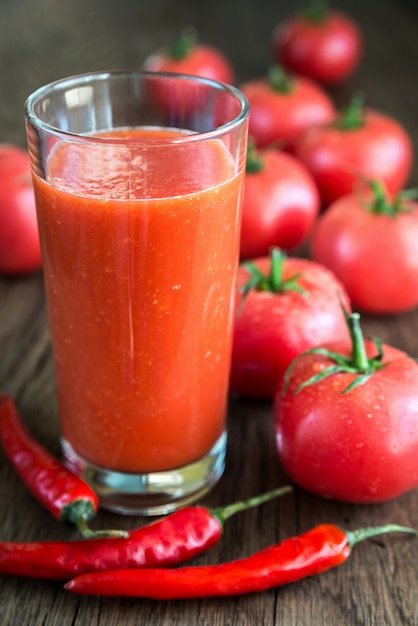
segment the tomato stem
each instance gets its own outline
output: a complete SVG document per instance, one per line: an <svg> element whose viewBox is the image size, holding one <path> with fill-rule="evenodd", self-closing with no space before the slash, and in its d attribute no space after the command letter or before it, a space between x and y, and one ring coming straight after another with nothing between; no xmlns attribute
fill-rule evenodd
<svg viewBox="0 0 418 626"><path fill-rule="evenodd" d="M246 168L246 172L250 174L256 173L262 171L264 167L264 160L256 148L254 139L249 136L247 152Z"/></svg>
<svg viewBox="0 0 418 626"><path fill-rule="evenodd" d="M296 273L286 279L283 278L283 271L286 254L278 248L273 247L270 251L270 270L268 274L263 273L251 260L243 264L249 273L250 277L246 284L242 288L243 297L246 297L251 290L255 289L259 291L268 291L274 293L281 293L285 291L296 291L306 296L306 292L297 282L301 273Z"/></svg>
<svg viewBox="0 0 418 626"><path fill-rule="evenodd" d="M393 212L393 208L387 201L386 195L383 186L380 181L374 180L369 181L369 185L371 189L373 197L373 202L369 206L371 212L375 214L390 214Z"/></svg>
<svg viewBox="0 0 418 626"><path fill-rule="evenodd" d="M267 74L269 86L275 91L283 94L287 94L292 92L293 88L293 80L289 76L285 69L280 66L276 64L270 67Z"/></svg>
<svg viewBox="0 0 418 626"><path fill-rule="evenodd" d="M382 345L380 340L376 338L372 339L377 351L376 355L370 358L367 357L363 335L359 324L360 316L358 313L348 313L343 306L344 314L352 342L352 348L350 356L334 352L324 347L316 347L308 350L298 355L290 364L285 373L283 391L285 393L288 387L289 382L292 369L298 360L303 356L309 354L317 354L322 355L330 359L332 363L313 376L298 385L294 392L295 395L306 387L313 385L332 375L343 373L349 373L354 375L353 381L340 393L347 393L356 387L367 382L374 372L384 367Z"/></svg>
<svg viewBox="0 0 418 626"><path fill-rule="evenodd" d="M405 190L398 193L395 197L392 202L390 202L386 193L384 187L380 181L371 179L365 181L366 186L371 190L372 196L372 200L364 203L365 209L375 215L385 215L390 217L394 217L401 213L409 213L411 210L411 206L409 201L415 200L418 194L418 190L416 189Z"/></svg>
<svg viewBox="0 0 418 626"><path fill-rule="evenodd" d="M360 128L364 125L364 99L361 94L357 93L352 98L347 107L343 109L333 124L334 127L344 131L354 130Z"/></svg>
<svg viewBox="0 0 418 626"><path fill-rule="evenodd" d="M179 38L172 46L170 52L170 56L174 59L179 60L184 58L188 56L196 44L197 40L197 34L196 30L192 27L188 27L183 30Z"/></svg>
<svg viewBox="0 0 418 626"><path fill-rule="evenodd" d="M281 288L283 284L283 268L285 257L284 253L276 248L273 248L270 252L271 263L270 274L270 284L273 292L277 293Z"/></svg>
<svg viewBox="0 0 418 626"><path fill-rule="evenodd" d="M367 371L369 367L369 361L366 352L363 335L360 325L360 315L357 313L348 314L344 308L344 313L352 342L351 365L360 371Z"/></svg>
<svg viewBox="0 0 418 626"><path fill-rule="evenodd" d="M328 0L312 0L312 1L307 3L307 4L301 11L302 16L308 21L314 24L320 25L322 23L327 19L328 15Z"/></svg>

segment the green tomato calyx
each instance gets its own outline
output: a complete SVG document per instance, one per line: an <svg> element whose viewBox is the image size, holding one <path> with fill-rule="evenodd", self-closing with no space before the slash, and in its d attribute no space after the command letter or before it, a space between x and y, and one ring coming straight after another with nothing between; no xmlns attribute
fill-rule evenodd
<svg viewBox="0 0 418 626"><path fill-rule="evenodd" d="M270 270L268 274L263 273L252 261L245 262L243 265L250 274L250 278L241 289L244 299L252 289L274 293L282 293L286 291L295 291L306 296L306 291L298 284L298 280L302 273L296 273L286 279L283 277L284 263L286 255L283 251L277 248L270 249Z"/></svg>
<svg viewBox="0 0 418 626"><path fill-rule="evenodd" d="M293 90L294 82L284 68L276 64L270 67L267 74L267 79L269 85L273 91L282 94L290 94Z"/></svg>
<svg viewBox="0 0 418 626"><path fill-rule="evenodd" d="M306 6L302 8L301 12L301 16L309 22L318 26L325 22L327 18L329 13L328 2L327 0L311 0L311 2L308 2Z"/></svg>
<svg viewBox="0 0 418 626"><path fill-rule="evenodd" d="M259 152L256 147L254 139L249 136L247 152L246 169L246 174L254 174L259 172L264 169L264 160Z"/></svg>
<svg viewBox="0 0 418 626"><path fill-rule="evenodd" d="M385 215L391 217L395 217L400 214L411 213L411 201L418 199L418 189L403 190L396 195L392 201L390 201L383 185L379 180L366 180L365 183L367 188L371 190L372 196L371 202L369 199L363 201L363 205L366 210L375 215Z"/></svg>
<svg viewBox="0 0 418 626"><path fill-rule="evenodd" d="M382 343L379 339L375 338L372 340L376 348L376 355L370 358L367 356L363 334L359 322L361 316L357 313L348 313L343 306L344 314L349 331L352 343L351 355L347 356L322 347L318 347L307 350L296 357L289 366L286 372L285 377L284 392L287 389L291 372L295 364L299 358L307 354L318 354L329 358L332 362L331 364L299 385L294 392L296 394L304 388L319 382L332 375L342 373L347 373L355 375L353 380L341 393L347 393L356 387L367 382L374 373L384 367Z"/></svg>
<svg viewBox="0 0 418 626"><path fill-rule="evenodd" d="M179 38L172 46L170 50L170 57L173 59L179 60L187 57L190 53L196 44L198 39L197 32L193 27L189 27L183 30Z"/></svg>
<svg viewBox="0 0 418 626"><path fill-rule="evenodd" d="M352 98L346 108L341 111L337 118L331 125L335 128L344 131L348 131L358 129L364 126L364 99L361 94L357 93Z"/></svg>

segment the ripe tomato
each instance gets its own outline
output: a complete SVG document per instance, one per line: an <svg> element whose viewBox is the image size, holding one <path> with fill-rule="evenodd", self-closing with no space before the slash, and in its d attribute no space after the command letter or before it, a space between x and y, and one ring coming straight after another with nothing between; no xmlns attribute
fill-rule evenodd
<svg viewBox="0 0 418 626"><path fill-rule="evenodd" d="M32 183L30 162L28 153L22 149L8 144L0 144L0 272L4 274L15 275L27 273L40 269L41 265L41 255L33 187Z"/></svg>
<svg viewBox="0 0 418 626"><path fill-rule="evenodd" d="M359 193L342 197L330 206L318 221L313 232L311 251L312 257L332 270L345 286L355 309L372 314L391 314L405 311L418 305L418 203L400 195L391 202L386 196L382 188L375 184L373 196L369 193L367 197Z"/></svg>
<svg viewBox="0 0 418 626"><path fill-rule="evenodd" d="M279 24L273 32L272 38L274 59L296 73L310 77L323 84L334 84L342 82L350 76L356 69L362 56L363 38L359 26L349 17L341 11L322 8L314 12L312 9L305 12L291 17Z"/></svg>
<svg viewBox="0 0 418 626"><path fill-rule="evenodd" d="M216 48L198 43L196 32L190 29L185 31L171 49L167 48L157 51L146 58L143 65L143 69L154 72L171 73L190 76L197 76L225 83L232 84L234 77L234 72L231 64L224 54ZM171 125L183 126L193 128L193 117L197 112L207 116L206 107L208 95L205 88L201 83L197 89L195 83L182 81L173 79L168 83L154 76L154 80L148 87L156 105L163 115L169 119ZM220 111L215 114L220 118L209 123L213 127L223 123L224 114Z"/></svg>
<svg viewBox="0 0 418 626"><path fill-rule="evenodd" d="M170 49L166 48L155 52L147 57L144 62L144 69L149 71L164 72L173 72L183 74L199 76L230 84L234 81L234 71L232 65L223 53L215 47L198 43L196 32L191 29L184 32L180 38Z"/></svg>
<svg viewBox="0 0 418 626"><path fill-rule="evenodd" d="M285 471L295 483L307 490L324 497L346 501L372 503L390 499L418 486L418 422L417 417L418 395L418 364L405 353L391 346L364 340L354 313L350 321L353 340L353 348L335 354L312 350L295 359L278 389L274 405L277 450Z"/></svg>
<svg viewBox="0 0 418 626"><path fill-rule="evenodd" d="M257 152L251 146L248 151L247 166L243 204L240 249L241 259L249 259L268 254L270 247L277 246L286 250L291 250L303 242L310 232L320 208L319 192L312 177L303 164L291 155L272 148L266 148Z"/></svg>
<svg viewBox="0 0 418 626"><path fill-rule="evenodd" d="M258 147L264 147L273 143L277 143L286 148L299 136L301 132L312 126L328 122L335 118L335 108L329 96L317 85L309 79L295 76L290 78L279 66L273 66L267 76L250 80L241 86L241 90L247 98L250 104L249 134L253 137Z"/></svg>
<svg viewBox="0 0 418 626"><path fill-rule="evenodd" d="M412 167L413 153L412 141L403 127L395 119L371 109L364 109L360 101L354 98L348 107L336 121L309 129L298 138L295 147L295 155L307 166L317 183L324 204L328 205L340 197L353 192L354 184L365 177L382 181L390 194L394 194L401 190L408 178Z"/></svg>
<svg viewBox="0 0 418 626"><path fill-rule="evenodd" d="M350 340L341 305L349 308L349 299L343 287L329 270L310 260L286 256L274 248L270 257L264 257L254 260L252 264L244 264L240 266L238 274L230 385L231 391L247 396L273 398L279 380L292 360L303 351L324 342L340 342L342 346L349 344Z"/></svg>

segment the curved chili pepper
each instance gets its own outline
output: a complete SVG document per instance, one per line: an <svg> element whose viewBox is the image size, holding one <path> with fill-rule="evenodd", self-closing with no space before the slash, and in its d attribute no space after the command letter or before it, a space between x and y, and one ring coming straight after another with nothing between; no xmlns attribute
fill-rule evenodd
<svg viewBox="0 0 418 626"><path fill-rule="evenodd" d="M291 491L291 487L286 486L246 501L234 503L222 508L213 509L197 506L181 509L155 522L129 532L126 539L115 538L86 540L67 542L48 542L28 543L6 542L0 543L0 573L31 577L66 580L85 572L146 567L164 567L181 563L192 558L213 546L221 537L224 522L234 514L255 506Z"/></svg>
<svg viewBox="0 0 418 626"><path fill-rule="evenodd" d="M6 454L22 480L32 495L50 511L55 518L62 522L73 522L84 537L126 536L126 531L91 531L86 524L96 515L98 508L98 496L86 482L71 472L36 441L25 427L12 398L6 395L0 395L0 439Z"/></svg>
<svg viewBox="0 0 418 626"><path fill-rule="evenodd" d="M196 598L237 595L263 591L313 575L318 574L341 564L349 557L352 547L360 541L387 532L404 532L418 534L414 529L396 525L387 525L382 527L361 529L353 532L345 531L334 525L327 524L318 526L301 535L289 538L274 546L269 547L246 558L218 565L192 566L170 570L160 569L107 571L82 575L68 582L64 587L69 592L91 595L124 596L140 597L163 600Z"/></svg>

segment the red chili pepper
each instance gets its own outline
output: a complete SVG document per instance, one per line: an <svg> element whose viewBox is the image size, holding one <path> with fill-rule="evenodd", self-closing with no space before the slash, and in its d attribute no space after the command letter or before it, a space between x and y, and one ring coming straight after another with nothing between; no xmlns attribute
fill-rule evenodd
<svg viewBox="0 0 418 626"><path fill-rule="evenodd" d="M32 495L50 511L54 517L60 521L74 523L84 537L126 536L126 531L92 531L86 525L95 515L98 509L98 498L96 494L86 482L71 472L36 441L27 430L23 423L12 398L6 395L0 395L0 440L7 455L22 480Z"/></svg>
<svg viewBox="0 0 418 626"><path fill-rule="evenodd" d="M286 486L243 502L238 502L222 508L212 509L196 506L181 509L155 522L129 532L127 539L113 538L101 540L97 539L66 542L49 542L27 543L5 542L0 543L0 573L23 576L65 580L83 573L96 571L146 567L164 567L181 563L192 558L213 546L221 537L224 522L234 514L255 506L291 491L291 487Z"/></svg>
<svg viewBox="0 0 418 626"><path fill-rule="evenodd" d="M321 525L301 535L287 539L276 545L265 549L246 558L218 565L200 566L191 566L170 570L160 569L107 571L82 575L68 582L64 587L68 591L81 594L96 595L142 597L162 600L228 596L259 592L302 579L308 576L321 573L346 561L350 554L353 546L360 541L387 532L405 532L417 534L413 529L396 525L391 525L348 532L333 525Z"/></svg>

